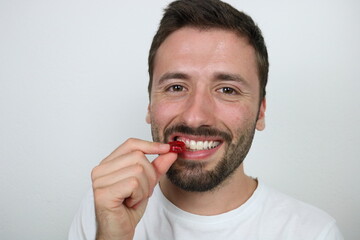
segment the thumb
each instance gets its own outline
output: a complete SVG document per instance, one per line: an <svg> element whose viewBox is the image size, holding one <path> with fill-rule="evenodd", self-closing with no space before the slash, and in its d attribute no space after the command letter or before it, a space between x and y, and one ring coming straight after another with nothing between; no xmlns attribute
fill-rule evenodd
<svg viewBox="0 0 360 240"><path fill-rule="evenodd" d="M157 181L159 180L161 176L162 176L167 172L171 165L175 162L177 158L177 154L175 153L170 152L168 153L159 155L155 160L151 163L156 171L157 177Z"/></svg>

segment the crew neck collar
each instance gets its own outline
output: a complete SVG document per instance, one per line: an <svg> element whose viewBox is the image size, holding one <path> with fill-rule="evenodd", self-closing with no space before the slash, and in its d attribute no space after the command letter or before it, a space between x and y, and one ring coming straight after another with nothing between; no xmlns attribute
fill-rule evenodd
<svg viewBox="0 0 360 240"><path fill-rule="evenodd" d="M208 216L203 215L199 215L188 212L181 209L168 200L163 194L159 185L157 185L155 193L160 200L161 204L165 211L172 215L180 221L193 222L198 224L217 223L226 221L230 221L235 217L239 217L240 215L245 218L251 213L251 210L257 201L259 201L262 196L264 191L264 187L261 181L257 180L258 184L257 187L249 199L239 207L229 211L220 214Z"/></svg>

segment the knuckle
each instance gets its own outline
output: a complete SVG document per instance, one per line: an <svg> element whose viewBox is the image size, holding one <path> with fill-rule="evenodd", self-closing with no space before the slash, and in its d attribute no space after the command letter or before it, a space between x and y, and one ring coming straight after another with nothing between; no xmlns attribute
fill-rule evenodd
<svg viewBox="0 0 360 240"><path fill-rule="evenodd" d="M93 190L97 190L98 189L100 185L98 180L96 179L95 178L92 182L92 186Z"/></svg>
<svg viewBox="0 0 360 240"><path fill-rule="evenodd" d="M126 145L132 145L138 140L135 138L128 138L125 142Z"/></svg>
<svg viewBox="0 0 360 240"><path fill-rule="evenodd" d="M98 166L96 167L94 167L91 172L91 178L93 182L97 177L98 175Z"/></svg>
<svg viewBox="0 0 360 240"><path fill-rule="evenodd" d="M140 183L139 179L135 177L131 177L129 180L129 184L132 189L136 189L140 187Z"/></svg>
<svg viewBox="0 0 360 240"><path fill-rule="evenodd" d="M136 163L134 166L134 172L137 174L143 174L145 171L144 166L140 165L142 164Z"/></svg>

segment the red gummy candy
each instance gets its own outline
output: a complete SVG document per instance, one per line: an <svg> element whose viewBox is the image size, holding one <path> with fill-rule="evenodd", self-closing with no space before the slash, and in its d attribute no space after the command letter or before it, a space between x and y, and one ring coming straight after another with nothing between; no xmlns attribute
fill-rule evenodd
<svg viewBox="0 0 360 240"><path fill-rule="evenodd" d="M186 146L184 142L178 141L175 141L167 143L170 144L170 152L178 153L182 153L182 152L186 151Z"/></svg>

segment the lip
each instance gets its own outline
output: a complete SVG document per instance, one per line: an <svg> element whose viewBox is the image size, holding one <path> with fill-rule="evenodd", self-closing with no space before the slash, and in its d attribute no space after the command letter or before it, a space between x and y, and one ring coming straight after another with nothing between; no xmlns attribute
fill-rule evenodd
<svg viewBox="0 0 360 240"><path fill-rule="evenodd" d="M219 150L222 145L222 143L221 142L218 146L212 149L206 150L190 151L186 151L178 154L181 159L192 160L203 160L207 159L217 152Z"/></svg>
<svg viewBox="0 0 360 240"><path fill-rule="evenodd" d="M220 137L216 136L202 136L188 135L180 133L173 133L169 138L170 141L174 141L178 137L192 140L197 141L219 141L220 143L219 145L214 148L206 150L188 150L184 152L178 154L178 155L180 159L189 160L205 160L209 158L213 155L220 149L223 144L224 140Z"/></svg>

